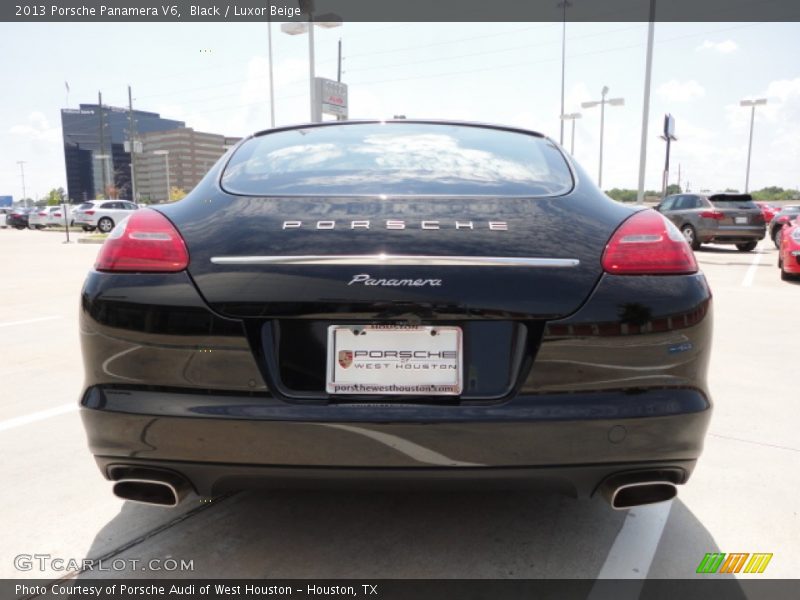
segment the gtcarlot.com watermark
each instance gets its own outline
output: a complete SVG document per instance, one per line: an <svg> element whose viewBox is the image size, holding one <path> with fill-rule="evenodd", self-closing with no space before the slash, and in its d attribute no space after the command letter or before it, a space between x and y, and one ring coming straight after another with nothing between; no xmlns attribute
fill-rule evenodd
<svg viewBox="0 0 800 600"><path fill-rule="evenodd" d="M89 571L98 572L143 571L177 572L182 571L194 571L193 560L166 558L156 558L144 560L132 558L99 559L54 557L50 554L19 554L14 557L14 566L19 571L32 571L81 572Z"/></svg>

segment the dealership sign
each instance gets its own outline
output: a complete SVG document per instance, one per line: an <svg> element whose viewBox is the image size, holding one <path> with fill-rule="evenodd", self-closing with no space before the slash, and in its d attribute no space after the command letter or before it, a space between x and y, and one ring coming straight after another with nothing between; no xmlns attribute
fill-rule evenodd
<svg viewBox="0 0 800 600"><path fill-rule="evenodd" d="M319 115L324 114L332 115L346 119L348 116L348 96L347 85L343 83L323 78L317 77L315 79L316 111Z"/></svg>
<svg viewBox="0 0 800 600"><path fill-rule="evenodd" d="M0 207L11 207L13 204L13 197L11 196L0 196Z"/></svg>

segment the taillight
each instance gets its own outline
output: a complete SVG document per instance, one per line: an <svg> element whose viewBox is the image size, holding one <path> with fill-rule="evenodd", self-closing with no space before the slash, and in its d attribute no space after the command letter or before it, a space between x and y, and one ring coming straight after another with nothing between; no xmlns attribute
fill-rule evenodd
<svg viewBox="0 0 800 600"><path fill-rule="evenodd" d="M45 212L40 212L39 211L38 216L47 216L47 213Z"/></svg>
<svg viewBox="0 0 800 600"><path fill-rule="evenodd" d="M722 220L724 217L724 213L717 211L703 211L700 213L700 217L709 219L718 220Z"/></svg>
<svg viewBox="0 0 800 600"><path fill-rule="evenodd" d="M645 275L684 274L695 273L698 269L692 249L676 226L654 210L643 210L632 215L618 228L606 246L602 260L602 266L607 273L623 275Z"/></svg>
<svg viewBox="0 0 800 600"><path fill-rule="evenodd" d="M87 210L82 213L85 215L92 215L96 212L92 210Z"/></svg>
<svg viewBox="0 0 800 600"><path fill-rule="evenodd" d="M94 268L100 271L125 272L178 272L188 267L188 252L184 242L178 231L164 215L153 209L135 211L126 219L118 224L103 244Z"/></svg>

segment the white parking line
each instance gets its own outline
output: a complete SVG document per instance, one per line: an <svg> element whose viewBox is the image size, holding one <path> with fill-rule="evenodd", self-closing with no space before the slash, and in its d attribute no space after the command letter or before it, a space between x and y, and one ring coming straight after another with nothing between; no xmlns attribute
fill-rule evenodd
<svg viewBox="0 0 800 600"><path fill-rule="evenodd" d="M0 431L4 431L28 424L71 412L77 410L78 407L76 403L70 403L53 408L5 420L0 422Z"/></svg>
<svg viewBox="0 0 800 600"><path fill-rule="evenodd" d="M753 256L752 261L746 272L741 285L744 287L751 287L752 284L763 254L763 250L757 249Z"/></svg>
<svg viewBox="0 0 800 600"><path fill-rule="evenodd" d="M646 506L637 507L628 511L624 522L608 553L606 560L597 577L598 580L638 579L644 580L647 576L671 509L672 501ZM587 599L596 600L608 597L609 588L605 587L602 581L598 581ZM617 596L615 600L623 600L629 596ZM639 598L637 592L630 598ZM633 594L635 585L628 590Z"/></svg>
<svg viewBox="0 0 800 600"><path fill-rule="evenodd" d="M8 322L4 323L0 323L0 327L5 327L10 326L21 325L43 321L58 319L63 318L59 315L54 316L49 316L36 318L17 321Z"/></svg>

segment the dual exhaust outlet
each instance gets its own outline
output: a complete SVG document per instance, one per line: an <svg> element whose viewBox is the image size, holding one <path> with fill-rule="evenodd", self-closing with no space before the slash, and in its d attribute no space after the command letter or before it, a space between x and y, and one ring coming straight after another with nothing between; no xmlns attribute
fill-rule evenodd
<svg viewBox="0 0 800 600"><path fill-rule="evenodd" d="M114 494L121 499L144 504L168 507L176 507L192 489L188 481L176 473L154 469L130 468L120 468L112 471ZM664 471L624 473L612 476L604 481L598 491L616 511L673 500L677 495L677 486L674 480L679 478L677 472L672 470Z"/></svg>
<svg viewBox="0 0 800 600"><path fill-rule="evenodd" d="M614 510L624 510L635 507L649 505L672 500L677 496L677 486L673 479L676 474L676 471L660 471L656 472L643 472L614 475L601 484L599 491Z"/></svg>
<svg viewBox="0 0 800 600"><path fill-rule="evenodd" d="M152 469L126 468L111 473L114 479L113 493L121 499L144 504L168 507L176 507L192 489L189 483L181 476L171 472Z"/></svg>

